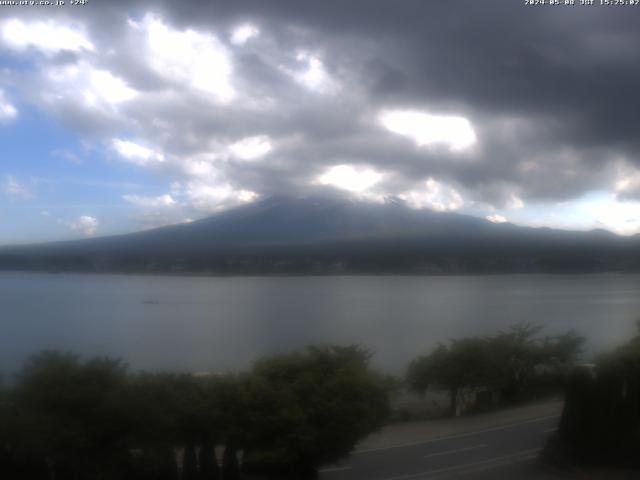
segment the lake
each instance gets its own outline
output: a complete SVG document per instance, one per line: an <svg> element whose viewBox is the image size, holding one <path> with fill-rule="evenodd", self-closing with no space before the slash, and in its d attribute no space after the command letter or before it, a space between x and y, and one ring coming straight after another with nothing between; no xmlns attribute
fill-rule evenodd
<svg viewBox="0 0 640 480"><path fill-rule="evenodd" d="M414 356L427 352L438 342L465 335L492 334L517 322L540 322L551 335L571 328L588 337L590 352L618 344L634 333L634 321L640 317L640 275L505 275L483 276L337 276L307 277L199 277L21 273L5 272L0 273L0 371L13 372L29 354L45 349L65 349L85 355L107 354L124 358L134 370L226 371L246 368L259 355L289 351L309 344L358 343L374 352L373 365L391 373L401 373Z"/></svg>

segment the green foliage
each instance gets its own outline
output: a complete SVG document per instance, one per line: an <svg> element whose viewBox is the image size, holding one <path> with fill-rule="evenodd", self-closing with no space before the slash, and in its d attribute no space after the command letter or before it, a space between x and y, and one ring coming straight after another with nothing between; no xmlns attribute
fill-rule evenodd
<svg viewBox="0 0 640 480"><path fill-rule="evenodd" d="M625 343L613 351L600 355L597 360L597 366L600 371L605 371L616 372L620 375L628 375L632 376L640 373L640 320L636 323L637 329L637 334Z"/></svg>
<svg viewBox="0 0 640 480"><path fill-rule="evenodd" d="M547 337L543 340L541 353L543 358L552 364L562 367L570 366L576 363L582 350L585 339L573 330L571 330L563 334L558 335L554 337Z"/></svg>
<svg viewBox="0 0 640 480"><path fill-rule="evenodd" d="M197 457L195 447L192 443L188 443L185 448L184 455L183 465L182 476L181 480L198 480L198 472Z"/></svg>
<svg viewBox="0 0 640 480"><path fill-rule="evenodd" d="M618 466L640 466L640 330L637 335L620 347L599 357L594 368L582 367L572 373L568 386L563 413L560 422L558 435L547 449L556 457L563 457L574 462L585 463L608 464Z"/></svg>
<svg viewBox="0 0 640 480"><path fill-rule="evenodd" d="M431 354L414 360L409 366L408 377L410 385L417 391L421 391L432 385L441 385L456 388L467 386L471 386L485 382L484 375L486 370L481 366L482 362L487 360L486 342L479 338L463 338L465 339L454 340L448 345L440 344Z"/></svg>
<svg viewBox="0 0 640 480"><path fill-rule="evenodd" d="M115 477L124 477L128 465L120 460L128 456L125 439L128 428L128 418L123 399L126 376L126 367L121 361L105 358L97 358L83 363L75 355L52 352L45 352L31 358L19 376L13 399L15 403L15 422L20 426L16 445L29 455L47 460L50 470L59 477L66 475L73 479L82 473L83 478L103 478L106 472Z"/></svg>
<svg viewBox="0 0 640 480"><path fill-rule="evenodd" d="M220 480L220 472L215 455L214 446L210 439L207 438L202 441L199 457L199 480Z"/></svg>
<svg viewBox="0 0 640 480"><path fill-rule="evenodd" d="M540 325L527 323L516 325L492 338L488 339L489 349L493 357L492 366L496 369L493 373L493 382L492 386L500 390L505 400L516 400L527 387L534 373L534 369L538 365L551 363L552 359L546 355L542 345L542 341L538 336L542 328Z"/></svg>
<svg viewBox="0 0 640 480"><path fill-rule="evenodd" d="M536 367L545 366L559 371L572 364L580 353L584 339L572 331L557 336L541 338L540 334L542 327L535 324L524 323L515 325L506 331L490 337L469 337L453 340L448 345L440 344L430 354L414 359L409 366L406 377L409 387L417 392L423 392L431 386L449 389L451 399L451 410L455 413L457 392L461 389L488 389L499 392L505 401L512 401L521 397L526 391L535 375Z"/></svg>
<svg viewBox="0 0 640 480"><path fill-rule="evenodd" d="M250 452L247 458L263 468L296 471L310 471L320 463L337 459L349 453L357 441L381 424L387 411L386 387L382 379L368 368L368 354L357 347L310 348L303 353L270 357L257 362L251 372L239 375L199 376L164 373L129 374L122 361L106 358L83 360L73 354L45 352L31 358L17 378L15 388L0 390L0 472L9 480L62 478L72 480L178 479L177 451L182 448L181 479L215 480L221 473L214 455L214 445L226 445L222 471L224 480L239 478L239 466L236 454L241 449Z"/></svg>
<svg viewBox="0 0 640 480"><path fill-rule="evenodd" d="M223 455L222 476L224 480L238 480L240 477L240 469L238 460L237 455L237 451L233 442L226 445Z"/></svg>
<svg viewBox="0 0 640 480"><path fill-rule="evenodd" d="M344 347L308 348L305 352L287 355L277 355L257 362L246 384L251 436L247 437L248 462L275 470L287 469L293 472L315 467L323 463L335 461L348 454L358 440L379 427L388 413L387 391L382 378L368 368L369 354L359 347Z"/></svg>

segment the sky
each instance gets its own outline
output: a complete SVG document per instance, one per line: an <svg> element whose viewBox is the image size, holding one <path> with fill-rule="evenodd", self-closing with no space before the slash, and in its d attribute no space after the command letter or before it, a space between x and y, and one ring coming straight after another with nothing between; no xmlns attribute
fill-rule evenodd
<svg viewBox="0 0 640 480"><path fill-rule="evenodd" d="M305 196L318 193L350 196L361 201L382 202L399 198L412 208L473 214L493 222L572 229L604 228L625 235L640 233L640 63L638 56L640 6L562 5L527 5L525 1L324 0L90 1L82 5L53 5L0 5L0 244L35 242L124 233L189 221L273 195Z"/></svg>

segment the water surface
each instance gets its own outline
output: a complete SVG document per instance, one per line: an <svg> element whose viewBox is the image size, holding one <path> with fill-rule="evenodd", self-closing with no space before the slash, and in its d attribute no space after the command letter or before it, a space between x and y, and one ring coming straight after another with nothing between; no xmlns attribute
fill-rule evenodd
<svg viewBox="0 0 640 480"><path fill-rule="evenodd" d="M13 371L30 354L46 348L71 350L86 355L105 354L124 357L134 369L158 370L223 371L246 368L257 356L321 343L360 344L375 352L373 364L392 373L401 373L412 357L429 351L437 342L465 335L492 334L518 321L542 322L550 335L573 328L589 338L589 349L593 351L615 345L633 333L635 320L640 318L640 275L371 276L303 277L192 277L13 273L0 273L0 371Z"/></svg>

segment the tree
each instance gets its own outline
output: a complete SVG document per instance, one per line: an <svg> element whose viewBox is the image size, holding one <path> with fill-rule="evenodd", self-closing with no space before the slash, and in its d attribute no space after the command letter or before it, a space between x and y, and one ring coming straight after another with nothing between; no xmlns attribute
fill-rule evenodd
<svg viewBox="0 0 640 480"><path fill-rule="evenodd" d="M182 476L182 480L198 480L198 464L196 452L195 447L192 443L187 443L184 453Z"/></svg>
<svg viewBox="0 0 640 480"><path fill-rule="evenodd" d="M616 466L640 467L640 327L639 333L627 343L612 351L600 356L592 368L578 368L571 374L565 398L565 404L559 425L558 434L550 441L545 450L548 458L581 463L609 464Z"/></svg>
<svg viewBox="0 0 640 480"><path fill-rule="evenodd" d="M537 337L542 329L542 325L530 323L518 323L507 330L488 340L490 350L493 356L492 368L494 367L493 385L500 390L504 401L512 401L517 399L526 388L534 373L535 367L545 361L541 347L541 340Z"/></svg>
<svg viewBox="0 0 640 480"><path fill-rule="evenodd" d="M131 446L141 453L138 469L144 472L148 477L174 480L178 478L175 449L185 443L183 409L191 395L189 380L183 375L164 373L153 374L141 373L130 379L127 395L127 405L133 424L131 435Z"/></svg>
<svg viewBox="0 0 640 480"><path fill-rule="evenodd" d="M555 336L547 336L543 341L541 346L542 352L542 357L548 362L561 368L569 368L576 363L583 349L585 338L577 333L575 330L570 330L562 334Z"/></svg>
<svg viewBox="0 0 640 480"><path fill-rule="evenodd" d="M199 462L200 469L199 470L199 476L200 480L219 480L220 476L219 468L215 454L213 442L208 438L204 438L201 446L199 456L200 461Z"/></svg>
<svg viewBox="0 0 640 480"><path fill-rule="evenodd" d="M458 410L458 396L460 389L486 386L490 383L489 378L492 372L491 357L486 339L476 337L453 340L449 346L441 344L429 355L417 358L410 364L407 374L407 382L413 390L422 393L428 388L433 386L447 389L450 397L450 414L455 415Z"/></svg>
<svg viewBox="0 0 640 480"><path fill-rule="evenodd" d="M245 464L248 470L268 471L300 478L312 474L319 465L340 460L352 450L357 441L379 427L385 419L388 412L388 399L383 379L368 368L370 354L357 346L343 347L308 348L305 352L286 355L277 355L258 361L245 383L246 409L250 433L245 440Z"/></svg>
<svg viewBox="0 0 640 480"><path fill-rule="evenodd" d="M238 461L237 454L237 450L234 444L230 440L226 445L224 450L223 457L222 474L223 480L238 480L240 477L240 467Z"/></svg>
<svg viewBox="0 0 640 480"><path fill-rule="evenodd" d="M450 410L453 415L458 411L457 398L461 389L486 389L500 393L503 401L510 402L517 400L530 389L532 382L536 376L536 368L544 366L564 375L579 355L584 339L572 331L556 336L539 337L542 326L529 323L520 323L491 337L468 337L452 340L448 345L440 344L428 355L419 357L412 361L408 368L406 378L411 389L420 393L433 386L447 389L450 397Z"/></svg>
<svg viewBox="0 0 640 480"><path fill-rule="evenodd" d="M301 478L322 463L336 460L349 453L357 440L381 425L387 412L386 381L368 368L369 353L356 347L308 348L304 353L275 356L258 361L249 374L198 377L166 373L129 375L122 361L107 358L81 359L74 354L46 352L29 359L11 392L0 390L0 464L3 476L13 480L48 480L53 477L68 480L109 480L114 479L175 480L179 478L176 452L184 448L181 478L185 479L214 480L221 476L214 454L214 444L225 444L223 479L230 480L239 476L238 452L244 449L249 467L289 473L295 478Z"/></svg>
<svg viewBox="0 0 640 480"><path fill-rule="evenodd" d="M125 478L129 453L125 440L129 426L122 399L126 376L126 366L119 360L102 357L83 362L75 355L55 352L44 352L29 359L19 376L14 395L17 419L20 425L23 444L37 463L45 462L49 465L50 473L58 478Z"/></svg>

